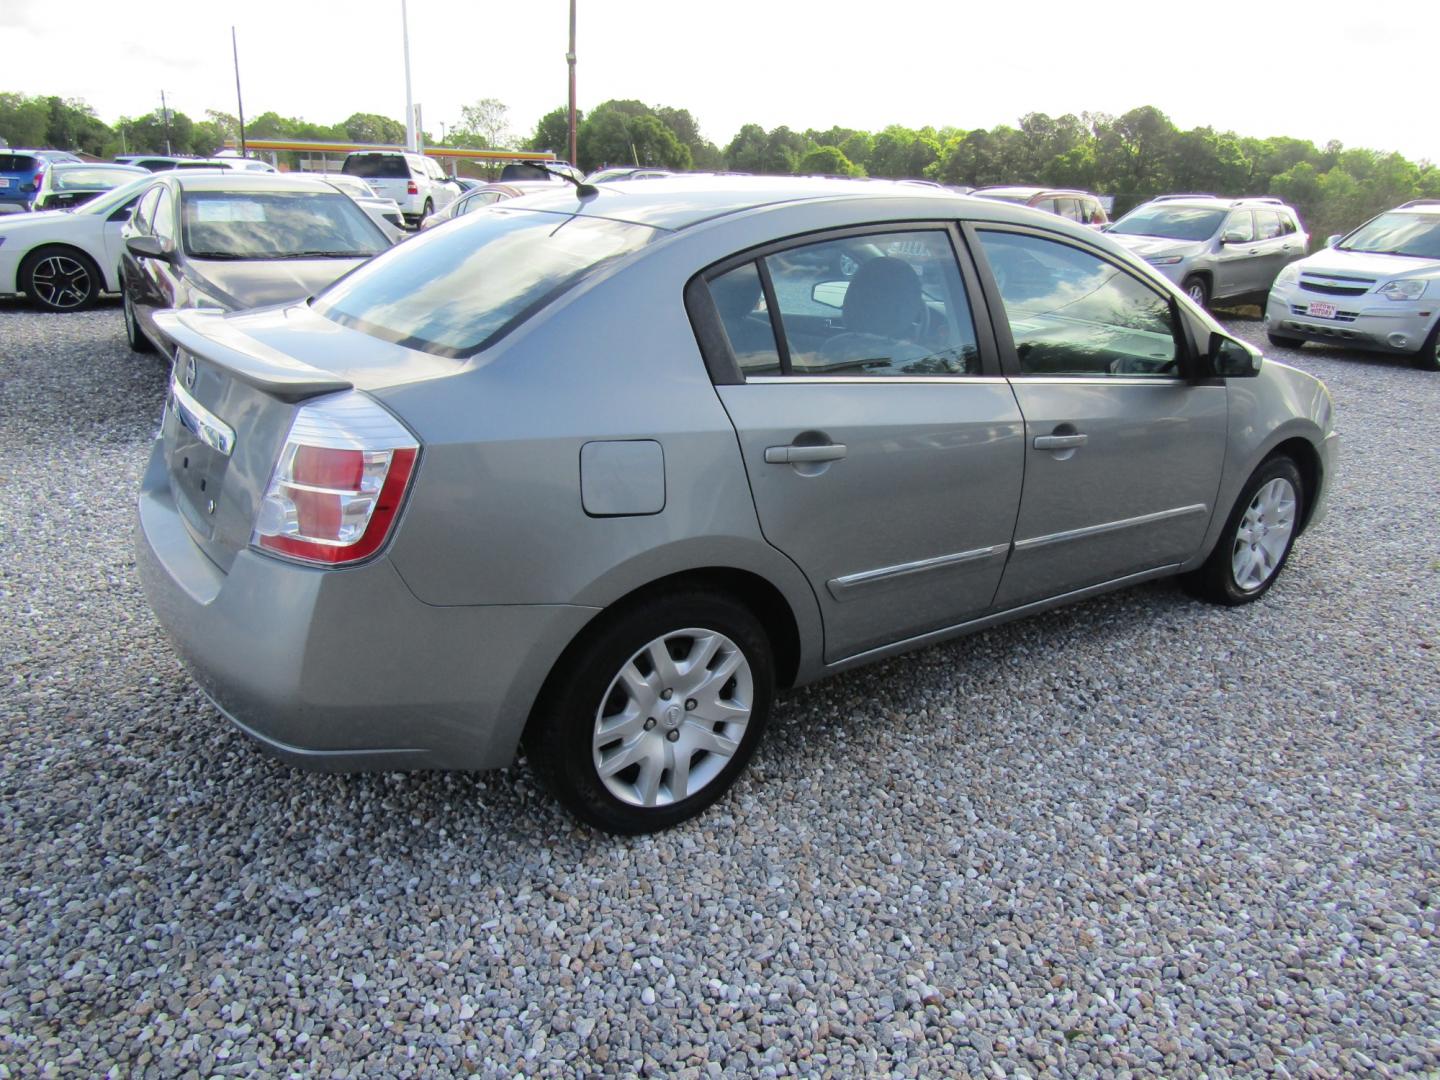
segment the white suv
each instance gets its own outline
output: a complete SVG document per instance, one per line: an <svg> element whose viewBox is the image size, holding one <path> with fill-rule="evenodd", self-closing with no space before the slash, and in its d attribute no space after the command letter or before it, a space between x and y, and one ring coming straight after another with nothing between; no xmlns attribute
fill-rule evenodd
<svg viewBox="0 0 1440 1080"><path fill-rule="evenodd" d="M421 154L402 151L366 151L353 151L347 156L342 169L342 173L363 179L379 197L395 200L409 224L417 226L428 215L449 205L462 192L458 182L446 176L438 162Z"/></svg>
<svg viewBox="0 0 1440 1080"><path fill-rule="evenodd" d="M1297 347L1305 340L1347 344L1362 349L1412 355L1418 368L1440 371L1440 199L1420 199L1381 214L1344 237L1330 236L1326 248L1286 267L1275 280L1265 308L1265 323L1270 342L1279 347Z"/></svg>

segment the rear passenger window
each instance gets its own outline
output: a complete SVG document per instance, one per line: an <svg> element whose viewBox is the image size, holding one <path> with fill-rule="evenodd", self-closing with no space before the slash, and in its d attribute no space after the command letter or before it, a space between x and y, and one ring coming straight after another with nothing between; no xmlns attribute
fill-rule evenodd
<svg viewBox="0 0 1440 1080"><path fill-rule="evenodd" d="M1271 211L1255 210L1256 234L1258 240L1266 240L1279 237L1283 231L1281 217L1277 212Z"/></svg>
<svg viewBox="0 0 1440 1080"><path fill-rule="evenodd" d="M750 261L710 281L710 292L738 365L744 374L780 374L782 367L777 346L763 295L763 287L756 264Z"/></svg>
<svg viewBox="0 0 1440 1080"><path fill-rule="evenodd" d="M978 237L1001 295L1022 374L1044 376L1175 375L1179 350L1170 304L1163 296L1110 262L1068 245L1030 235L981 230Z"/></svg>
<svg viewBox="0 0 1440 1080"><path fill-rule="evenodd" d="M970 309L948 232L925 230L855 236L793 248L763 259L777 304L788 353L788 375L927 376L979 373L979 353Z"/></svg>
<svg viewBox="0 0 1440 1080"><path fill-rule="evenodd" d="M1062 198L1056 200L1059 216L1078 223L1085 223L1089 220L1083 215L1081 201L1073 198Z"/></svg>

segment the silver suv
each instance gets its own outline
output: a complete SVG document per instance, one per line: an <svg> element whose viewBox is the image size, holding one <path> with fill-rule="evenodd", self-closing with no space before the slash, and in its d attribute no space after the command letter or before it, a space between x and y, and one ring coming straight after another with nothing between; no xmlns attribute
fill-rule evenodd
<svg viewBox="0 0 1440 1080"><path fill-rule="evenodd" d="M1309 239L1294 209L1272 197L1233 199L1204 195L1166 195L1132 210L1107 230L1121 243L1180 286L1196 303L1205 306L1214 301L1254 299L1262 304L1274 280L1286 265L1305 256Z"/></svg>
<svg viewBox="0 0 1440 1080"><path fill-rule="evenodd" d="M1385 212L1343 237L1330 236L1326 248L1284 269L1276 279L1264 310L1269 342L1280 347L1296 347L1306 340L1342 343L1365 349L1412 355L1423 370L1440 370L1440 221L1440 199L1420 199Z"/></svg>

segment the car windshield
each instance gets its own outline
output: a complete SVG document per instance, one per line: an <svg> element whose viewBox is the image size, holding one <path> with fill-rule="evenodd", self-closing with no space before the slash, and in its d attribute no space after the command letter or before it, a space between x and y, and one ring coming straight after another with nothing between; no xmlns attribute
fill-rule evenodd
<svg viewBox="0 0 1440 1080"><path fill-rule="evenodd" d="M389 246L387 239L351 199L337 192L185 191L182 201L182 233L185 252L195 258L260 259L347 257L371 256Z"/></svg>
<svg viewBox="0 0 1440 1080"><path fill-rule="evenodd" d="M388 341L450 357L465 357L480 351L598 269L654 240L660 233L648 227L604 219L495 208L469 215L458 224L422 234L342 279L315 299L316 310L330 319Z"/></svg>
<svg viewBox="0 0 1440 1080"><path fill-rule="evenodd" d="M1339 250L1401 255L1440 260L1440 215L1403 212L1396 211L1384 214L1362 226L1336 245Z"/></svg>
<svg viewBox="0 0 1440 1080"><path fill-rule="evenodd" d="M342 170L345 174L364 178L381 179L407 179L411 176L407 161L402 156L395 154L351 154L345 161Z"/></svg>
<svg viewBox="0 0 1440 1080"><path fill-rule="evenodd" d="M50 175L56 191L80 191L107 190L128 182L135 178L138 174L131 169L114 169L101 167L57 168Z"/></svg>
<svg viewBox="0 0 1440 1080"><path fill-rule="evenodd" d="M1140 207L1132 211L1111 227L1110 232L1119 234L1138 235L1185 241L1199 241L1211 238L1228 212L1224 209L1150 205Z"/></svg>

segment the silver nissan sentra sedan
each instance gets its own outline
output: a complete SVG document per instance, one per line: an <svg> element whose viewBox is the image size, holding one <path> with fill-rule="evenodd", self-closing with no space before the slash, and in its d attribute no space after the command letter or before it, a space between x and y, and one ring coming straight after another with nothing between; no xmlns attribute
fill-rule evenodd
<svg viewBox="0 0 1440 1080"><path fill-rule="evenodd" d="M149 600L201 688L234 724L288 761L325 769L492 768L511 763L521 743L554 794L581 819L616 833L652 831L692 817L723 793L756 748L777 690L1120 586L1176 574L1211 601L1241 605L1268 591L1300 532L1321 519L1336 453L1331 401L1322 383L1233 339L1173 286L1102 234L1039 211L892 183L756 177L679 177L531 195L462 217L382 254L308 301L239 314L184 310L155 319L178 348L165 415L139 495L138 559Z"/></svg>

